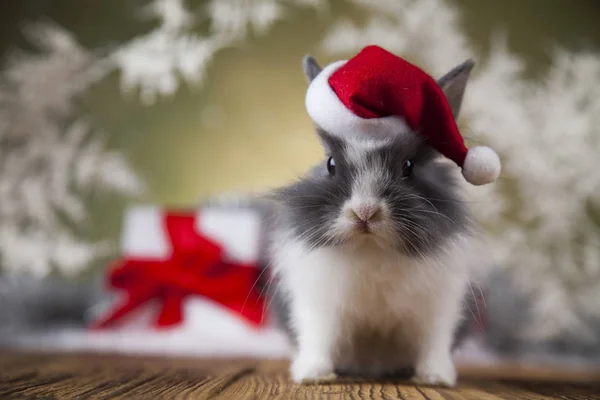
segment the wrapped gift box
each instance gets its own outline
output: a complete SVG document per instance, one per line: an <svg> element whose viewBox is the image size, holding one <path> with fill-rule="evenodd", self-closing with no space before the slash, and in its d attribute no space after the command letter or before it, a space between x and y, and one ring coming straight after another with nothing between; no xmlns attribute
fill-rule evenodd
<svg viewBox="0 0 600 400"><path fill-rule="evenodd" d="M122 239L122 259L109 268L108 279L110 291L115 294L114 298L95 312L96 317L87 341L99 348L138 352L160 352L207 355L250 356L283 356L289 353L289 344L283 332L276 327L266 309L268 304L263 285L268 279L261 259L263 219L258 211L250 207L205 206L198 210L173 212L156 207L134 207L126 214Z"/></svg>

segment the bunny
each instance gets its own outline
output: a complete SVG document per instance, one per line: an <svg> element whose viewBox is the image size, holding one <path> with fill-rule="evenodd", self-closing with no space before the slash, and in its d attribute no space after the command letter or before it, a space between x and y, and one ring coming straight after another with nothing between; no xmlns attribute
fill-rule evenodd
<svg viewBox="0 0 600 400"><path fill-rule="evenodd" d="M273 271L278 283L276 303L296 346L291 365L291 378L298 383L323 382L345 375L379 378L411 370L413 381L421 384L455 386L457 377L452 354L465 312L465 297L471 294L468 281L483 258L481 241L468 211L454 167L418 134L384 138L339 136L318 125L316 130L326 156L300 180L273 192L275 206L270 237L270 251ZM437 81L446 99L454 118L458 117L467 81L475 62L468 59ZM306 56L302 64L310 84L324 72L313 57Z"/></svg>

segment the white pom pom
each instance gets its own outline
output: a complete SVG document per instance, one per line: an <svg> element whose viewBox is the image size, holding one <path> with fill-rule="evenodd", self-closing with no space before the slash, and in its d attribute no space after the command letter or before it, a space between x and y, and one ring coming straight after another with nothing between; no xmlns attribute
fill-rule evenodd
<svg viewBox="0 0 600 400"><path fill-rule="evenodd" d="M501 163L497 154L491 148L482 146L469 149L462 168L462 174L468 182L474 185L484 185L495 181L501 173Z"/></svg>

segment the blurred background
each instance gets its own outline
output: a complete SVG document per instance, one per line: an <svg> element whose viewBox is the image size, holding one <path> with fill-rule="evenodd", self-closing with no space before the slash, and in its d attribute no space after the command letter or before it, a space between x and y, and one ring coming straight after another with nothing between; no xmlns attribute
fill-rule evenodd
<svg viewBox="0 0 600 400"><path fill-rule="evenodd" d="M56 320L48 309L38 309L49 297L65 301L60 312L71 315L103 298L102 292L92 299L89 286L121 252L121 239L128 210L140 204L191 210L228 192L237 200L293 180L321 157L321 150L304 107L305 80L300 61L306 52L315 56L321 65L356 54L366 44L378 44L420 65L436 77L472 56L477 62L465 99L460 124L469 142L482 142L498 150L503 160L503 176L497 184L469 190L470 202L489 242L492 274L474 289L483 296L473 334L481 346L500 355L600 362L600 230L598 155L600 151L600 3L593 0L544 0L489 2L470 0L102 0L19 0L0 4L0 319L5 343L27 330L43 331ZM236 207L253 207L237 201Z"/></svg>

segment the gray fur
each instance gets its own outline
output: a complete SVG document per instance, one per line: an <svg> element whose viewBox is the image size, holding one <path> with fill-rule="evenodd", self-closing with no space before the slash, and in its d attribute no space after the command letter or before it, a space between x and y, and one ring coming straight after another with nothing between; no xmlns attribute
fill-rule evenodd
<svg viewBox="0 0 600 400"><path fill-rule="evenodd" d="M458 192L459 186L453 175L453 165L439 162L442 156L420 139L413 140L399 139L383 148L371 151L367 156L366 168L384 172L380 184L380 194L392 210L392 218L396 227L396 243L398 251L413 256L419 256L431 254L441 247L448 238L459 232L468 232L471 227L470 215ZM275 192L274 198L278 204L277 223L289 229L298 238L305 238L310 246L334 246L340 244L339 239L333 238L327 234L345 201L349 199L353 181L359 171L347 161L348 144L318 128L317 133L323 145L325 156L321 163L313 167L304 178ZM441 78L438 83L446 95L455 117L458 117L467 81L474 64L471 59L455 68ZM287 300L273 291L271 295L277 320L288 332L292 332L289 323ZM310 83L321 69L313 58L306 57L303 62L305 74ZM457 328L455 345L459 345L461 340L467 335L471 321L467 319ZM402 177L402 165L408 159L414 163L413 175L409 177ZM329 156L334 157L336 164L336 174L331 178L327 171L326 163ZM465 303L465 308L474 306L475 300L469 297Z"/></svg>
<svg viewBox="0 0 600 400"><path fill-rule="evenodd" d="M419 256L433 253L443 245L445 241L455 233L469 231L471 223L465 204L458 195L458 186L452 174L453 165L438 162L440 155L424 144L408 146L406 142L398 141L387 147L373 152L369 155L371 167L382 165L391 178L382 180L381 194L391 206L393 218L397 227L397 251L414 256ZM352 178L358 172L345 161L343 143L320 130L320 135L336 160L337 175L331 179L327 174L326 159L312 169L306 178L280 190L277 194L281 207L279 222L291 228L297 237L308 236L308 243L312 246L332 246L340 243L326 236L344 201L349 198ZM293 333L289 323L288 301L275 291L269 292L272 299L272 309L278 322L288 333ZM457 347L467 335L471 321L467 319L458 327L455 342ZM411 178L402 178L401 171L402 162L409 158L416 164ZM465 301L466 316L469 309L476 309L470 291ZM275 283L271 288L277 288Z"/></svg>
<svg viewBox="0 0 600 400"><path fill-rule="evenodd" d="M437 82L444 92L452 110L454 117L458 118L463 100L464 95L466 88L466 86L475 63L472 59L469 59L457 66L440 78Z"/></svg>
<svg viewBox="0 0 600 400"><path fill-rule="evenodd" d="M317 62L312 56L308 55L303 58L303 68L304 74L309 83L320 73L322 69Z"/></svg>
<svg viewBox="0 0 600 400"><path fill-rule="evenodd" d="M404 140L398 140L383 148L371 151L367 156L368 164L367 168L384 171L380 180L379 195L390 206L397 233L396 242L399 251L415 256L429 254L439 249L447 238L458 232L468 230L469 220L466 208L457 193L457 183L453 177L450 164L437 162L439 155L424 143L408 143ZM356 177L361 171L347 161L346 146L343 141L319 130L319 135L329 150L328 155L334 157L337 171L334 177L329 177L326 166L326 159L319 165L312 169L307 177L281 190L278 197L283 204L286 211L286 225L291 227L298 237L306 236L309 231L307 242L312 246L328 246L340 244L339 239L332 237L328 234L344 203L350 198L351 187ZM413 175L407 178L402 177L402 165L407 160L411 160L415 164Z"/></svg>

